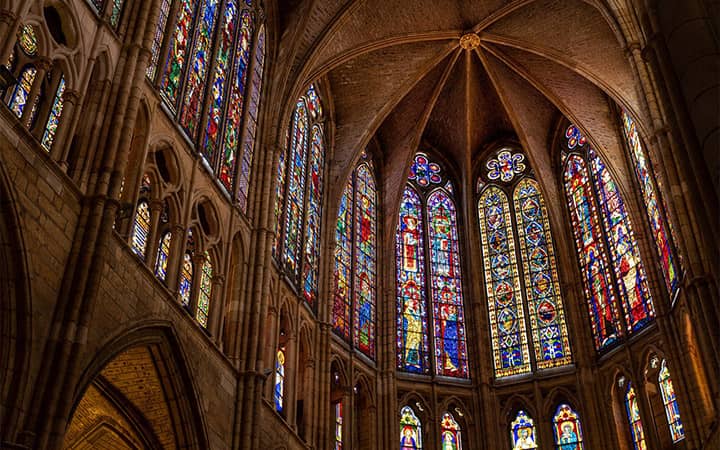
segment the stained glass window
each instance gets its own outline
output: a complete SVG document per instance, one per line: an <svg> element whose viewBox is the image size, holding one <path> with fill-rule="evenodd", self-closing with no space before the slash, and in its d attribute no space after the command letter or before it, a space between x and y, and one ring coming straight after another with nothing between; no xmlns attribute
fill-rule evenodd
<svg viewBox="0 0 720 450"><path fill-rule="evenodd" d="M422 450L422 428L420 420L417 417L412 409L408 406L404 406L401 410L400 415L400 450Z"/></svg>
<svg viewBox="0 0 720 450"><path fill-rule="evenodd" d="M446 189L433 187L442 182L440 165L430 161L425 153L418 153L414 159L400 205L399 220L396 235L397 356L397 367L401 370L418 373L430 373L430 358L428 316L426 309L428 295L432 302L432 327L435 375L468 378L466 341L465 337L463 295L455 203ZM429 264L426 268L424 256L427 251ZM423 235L425 229L428 233L427 243Z"/></svg>
<svg viewBox="0 0 720 450"><path fill-rule="evenodd" d="M628 382L625 398L625 403L628 420L630 428L631 437L635 450L646 450L646 446L645 439L638 401L634 388L631 382Z"/></svg>
<svg viewBox="0 0 720 450"><path fill-rule="evenodd" d="M354 243L355 247L354 260L354 344L362 352L372 358L375 353L376 260L377 234L376 236L377 204L375 181L368 164L364 163L356 169L355 186L355 222Z"/></svg>
<svg viewBox="0 0 720 450"><path fill-rule="evenodd" d="M557 450L584 450L583 437L580 419L577 413L567 404L559 405L553 418L553 425L555 437L555 442Z"/></svg>
<svg viewBox="0 0 720 450"><path fill-rule="evenodd" d="M208 323L209 311L212 294L212 285L213 269L208 252L205 252L204 256L204 260L201 271L200 284L199 288L197 310L196 315L196 319L203 327L207 327Z"/></svg>
<svg viewBox="0 0 720 450"><path fill-rule="evenodd" d="M499 152L496 157L488 160L486 166L489 171L487 175L490 180L495 181L499 180L505 182L511 182L515 176L521 174L525 171L526 167L524 163L525 156L521 153L513 153L509 150L504 149Z"/></svg>
<svg viewBox="0 0 720 450"><path fill-rule="evenodd" d="M642 144L634 120L623 110L622 115L625 137L628 144L634 165L635 173L639 182L648 219L650 224L655 245L660 261L666 287L671 296L674 296L678 289L682 270L679 263L679 259L673 249L674 245L672 232L655 176L651 163Z"/></svg>
<svg viewBox="0 0 720 450"><path fill-rule="evenodd" d="M192 291L193 271L194 267L193 266L192 256L189 252L185 252L183 259L183 263L180 277L179 292L182 304L187 307L190 303L191 291Z"/></svg>
<svg viewBox="0 0 720 450"><path fill-rule="evenodd" d="M436 374L457 377L467 377L467 366L464 329L464 317L463 298L457 230L457 223L454 203L444 190L436 190L427 199L427 211L429 226L428 240L430 252L430 285L432 289L436 366Z"/></svg>
<svg viewBox="0 0 720 450"><path fill-rule="evenodd" d="M219 178L228 191L232 192L237 162L237 155L240 137L247 78L251 36L253 32L253 24L249 11L243 11L241 15L241 22L234 60L234 68L231 74L232 83L225 122L225 129L219 172Z"/></svg>
<svg viewBox="0 0 720 450"><path fill-rule="evenodd" d="M441 446L442 450L462 450L461 430L459 425L450 413L447 412L443 414L441 420Z"/></svg>
<svg viewBox="0 0 720 450"><path fill-rule="evenodd" d="M218 0L204 0L200 12L193 49L189 59L190 65L185 83L183 101L179 122L191 139L196 140L205 92L207 74L212 56L212 42L218 11Z"/></svg>
<svg viewBox="0 0 720 450"><path fill-rule="evenodd" d="M312 135L309 158L307 200L305 219L305 243L302 274L303 278L303 294L306 301L312 306L315 302L317 294L318 263L319 255L320 225L322 218L321 211L322 177L324 162L323 134L320 125L314 125L312 129Z"/></svg>
<svg viewBox="0 0 720 450"><path fill-rule="evenodd" d="M187 55L192 38L194 18L198 0L180 0L180 4L170 41L167 59L163 70L163 74L160 84L160 91L171 107L176 108L178 98L180 94L180 85L187 61Z"/></svg>
<svg viewBox="0 0 720 450"><path fill-rule="evenodd" d="M34 82L37 71L33 66L27 66L23 70L18 78L18 83L17 83L10 99L8 105L13 112L18 118L22 118L23 111L26 105L30 91Z"/></svg>
<svg viewBox="0 0 720 450"><path fill-rule="evenodd" d="M224 106L227 75L231 63L232 47L235 34L235 25L237 18L237 8L234 0L228 0L223 13L219 38L218 40L210 91L210 101L206 121L204 142L202 148L202 152L208 162L212 165L214 161L215 150L221 129L221 122Z"/></svg>
<svg viewBox="0 0 720 450"><path fill-rule="evenodd" d="M343 421L343 410L342 401L335 404L335 440L334 439L335 444L334 449L337 450L342 450L343 446L343 435L342 431Z"/></svg>
<svg viewBox="0 0 720 450"><path fill-rule="evenodd" d="M680 417L679 408L669 370L664 359L659 372L658 381L668 424L671 436L674 443L684 439L685 435L684 428Z"/></svg>
<svg viewBox="0 0 720 450"><path fill-rule="evenodd" d="M623 309L626 328L631 333L641 329L653 319L654 311L638 246L633 233L632 226L617 185L599 154L589 145L576 126L570 125L566 131L567 149L575 152L569 155L565 163L565 189L573 224L577 251L584 274L584 284L595 340L596 349L601 350L615 342L623 333L618 311L616 298L619 298ZM613 272L616 292L608 281L610 262Z"/></svg>
<svg viewBox="0 0 720 450"><path fill-rule="evenodd" d="M515 186L514 201L515 218L522 264L523 277L530 321L536 366L540 369L571 363L571 355L562 299L560 291L555 257L548 215L538 183L530 178L525 178Z"/></svg>
<svg viewBox="0 0 720 450"><path fill-rule="evenodd" d="M511 439L512 450L537 449L536 432L534 422L522 409L517 414L515 419L511 424L510 431Z"/></svg>
<svg viewBox="0 0 720 450"><path fill-rule="evenodd" d="M629 331L638 331L655 315L647 284L645 273L637 244L635 240L630 220L628 216L618 187L598 154L591 147L588 153L601 207L603 221L615 272L624 308L626 323Z"/></svg>
<svg viewBox="0 0 720 450"><path fill-rule="evenodd" d="M583 275L584 288L589 310L596 350L603 349L613 344L623 334L619 322L616 299L610 283L609 264L600 229L600 223L595 199L593 195L587 165L579 155L570 155L567 160L565 170L565 189L570 212L579 260Z"/></svg>
<svg viewBox="0 0 720 450"><path fill-rule="evenodd" d="M301 224L304 202L306 170L306 160L308 133L308 118L305 103L302 99L297 104L294 114L288 167L289 171L285 219L284 263L291 273L297 276L299 266L298 262L300 251L302 224Z"/></svg>
<svg viewBox="0 0 720 450"><path fill-rule="evenodd" d="M146 73L147 77L152 80L154 79L159 61L160 53L163 40L165 34L165 30L168 18L170 12L171 0L162 0L159 14L158 23L153 38L150 61Z"/></svg>
<svg viewBox="0 0 720 450"><path fill-rule="evenodd" d="M155 268L155 274L160 280L165 281L167 274L167 267L172 236L171 232L166 232L163 236L158 247L158 251Z"/></svg>
<svg viewBox="0 0 720 450"><path fill-rule="evenodd" d="M520 290L520 279L517 270L516 244L512 229L510 209L506 194L497 186L491 186L482 193L478 209L481 227L481 238L486 288L493 346L495 373L497 377L529 372L530 366L525 317Z"/></svg>
<svg viewBox="0 0 720 450"><path fill-rule="evenodd" d="M118 26L122 9L123 4L123 0L113 0L111 13L110 14L110 22L112 26L116 28Z"/></svg>
<svg viewBox="0 0 720 450"><path fill-rule="evenodd" d="M254 152L254 148L257 131L258 116L264 67L265 49L265 29L263 25L258 33L255 50L255 60L250 88L249 101L248 109L246 119L246 132L243 142L242 160L238 177L238 203L242 211L246 211L248 190Z"/></svg>
<svg viewBox="0 0 720 450"><path fill-rule="evenodd" d="M276 411L281 412L283 411L284 403L284 392L285 370L285 347L280 347L277 352L276 356L274 390L274 402Z"/></svg>
<svg viewBox="0 0 720 450"><path fill-rule="evenodd" d="M65 79L63 75L59 82L53 103L41 141L41 145L48 151L51 149L60 120L62 114L64 101L63 97L65 90Z"/></svg>
<svg viewBox="0 0 720 450"><path fill-rule="evenodd" d="M144 259L148 236L150 229L150 210L147 201L140 201L138 204L133 227L132 246L133 252Z"/></svg>
<svg viewBox="0 0 720 450"><path fill-rule="evenodd" d="M27 55L31 57L37 55L38 45L37 36L34 26L26 24L20 27L17 33L17 38L18 44L23 52Z"/></svg>
<svg viewBox="0 0 720 450"><path fill-rule="evenodd" d="M425 288L424 233L423 235L424 223L422 216L422 205L419 195L412 187L406 186L401 200L398 229L396 234L397 306L397 342L398 346L397 365L399 369L410 372L429 373L429 351Z"/></svg>
<svg viewBox="0 0 720 450"><path fill-rule="evenodd" d="M278 170L278 183L276 193L275 216L282 225L278 225L274 253L277 258L281 254L280 263L304 298L311 306L315 307L318 285L318 266L322 204L324 161L324 145L323 126L318 115L311 115L308 111L310 107L310 91L314 91L312 84L306 94L297 100L291 123L290 131L286 139L289 143L288 154L282 153Z"/></svg>
<svg viewBox="0 0 720 450"><path fill-rule="evenodd" d="M336 241L334 275L334 299L332 316L334 332L350 342L350 323L352 323L352 341L355 347L373 359L375 348L375 321L376 239L376 196L375 183L369 163L363 161L353 173L347 183L340 201L335 235ZM363 160L367 156L363 152Z"/></svg>
<svg viewBox="0 0 720 450"><path fill-rule="evenodd" d="M353 245L352 237L353 187L352 179L349 179L340 201L335 234L336 245L334 256L334 295L332 315L333 330L346 340L350 340L350 315L352 294L351 290L352 274L351 270Z"/></svg>
<svg viewBox="0 0 720 450"><path fill-rule="evenodd" d="M280 260L280 250L283 239L281 231L282 229L285 192L286 173L287 145L289 141L289 130L286 130L285 140L285 144L279 153L279 157L276 175L274 207L274 216L275 220L273 224L273 230L275 234L275 239L273 240L272 255L276 260Z"/></svg>

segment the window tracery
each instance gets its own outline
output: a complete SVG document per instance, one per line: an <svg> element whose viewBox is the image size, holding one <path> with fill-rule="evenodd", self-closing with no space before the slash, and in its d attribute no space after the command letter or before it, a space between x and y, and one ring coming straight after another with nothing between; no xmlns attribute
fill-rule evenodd
<svg viewBox="0 0 720 450"><path fill-rule="evenodd" d="M161 97L179 124L232 199L237 201L242 211L246 213L248 185L250 178L265 54L264 28L260 25L260 32L256 33L256 16L263 16L260 11L248 1L228 0L162 0L158 25L151 46L152 53L146 74L149 80L156 85ZM251 98L245 102L249 84Z"/></svg>
<svg viewBox="0 0 720 450"><path fill-rule="evenodd" d="M572 359L562 297L560 290L555 256L548 215L539 185L523 162L525 154L503 147L494 153L485 165L488 170L479 180L480 196L478 207L484 268L495 372L496 378L569 364ZM530 342L534 351L530 353Z"/></svg>
<svg viewBox="0 0 720 450"><path fill-rule="evenodd" d="M425 153L418 153L415 157L401 201L396 241L397 355L397 369L409 372L429 374L431 368L430 355L434 354L433 363L435 375L468 378L468 366L465 334L463 292L458 238L456 208L451 194L443 187L432 187L442 181L439 164L431 162ZM432 328L428 325L427 302L428 296L432 301ZM434 351L431 353L429 343L432 329ZM429 259L426 267L424 256L427 252ZM429 234L424 238L425 228Z"/></svg>
<svg viewBox="0 0 720 450"><path fill-rule="evenodd" d="M320 230L322 215L323 177L324 170L325 144L323 118L321 114L322 107L315 91L315 86L311 85L303 96L298 99L293 113L286 148L282 150L278 167L275 204L276 238L272 253L307 303L312 307L316 305L319 254Z"/></svg>
<svg viewBox="0 0 720 450"><path fill-rule="evenodd" d="M563 152L565 193L572 221L578 259L583 273L584 288L590 315L596 350L604 350L616 343L625 333L621 324L623 320L628 333L639 331L652 321L655 312L638 246L634 236L631 222L618 187L601 157L587 142L575 125L570 125L565 132L566 146ZM618 300L624 313L621 319Z"/></svg>

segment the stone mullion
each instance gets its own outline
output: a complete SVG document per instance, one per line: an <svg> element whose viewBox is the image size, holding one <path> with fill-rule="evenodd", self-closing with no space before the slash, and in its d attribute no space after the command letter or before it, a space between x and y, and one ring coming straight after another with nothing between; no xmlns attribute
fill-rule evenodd
<svg viewBox="0 0 720 450"><path fill-rule="evenodd" d="M125 168L127 154L140 100L139 81L149 53L145 49L152 36L147 30L147 25L152 19L155 1L143 4L135 23L134 42L124 47L117 72L116 114L109 116L122 126L109 128L110 134L103 149L104 162L98 185L92 191L95 195L86 199L81 218L74 239L73 250L59 295L51 335L57 336L48 342L44 351L51 357L44 358L33 399L33 409L28 417L26 430L37 433L30 443L33 448L55 448L61 445L71 406L80 355L84 346L84 342L103 271L90 269L104 266L108 243L113 233L112 226L118 207L117 196L119 192L121 175ZM53 377L53 382L48 383L49 377Z"/></svg>
<svg viewBox="0 0 720 450"><path fill-rule="evenodd" d="M152 272L155 273L155 265L157 258L157 253L159 246L160 232L161 225L160 218L163 208L163 202L156 200L150 202L149 206L150 212L150 232L148 233L145 254L145 262Z"/></svg>
<svg viewBox="0 0 720 450"><path fill-rule="evenodd" d="M23 108L22 115L20 119L23 125L27 128L31 128L31 122L33 117L32 113L34 108L35 101L39 98L43 83L46 75L51 65L50 61L46 59L41 59L34 63L34 67L36 68L36 73L25 104Z"/></svg>
<svg viewBox="0 0 720 450"><path fill-rule="evenodd" d="M184 262L184 257L187 240L187 231L182 225L177 224L172 227L172 237L169 252L166 279L166 285L172 293L177 293L179 290L179 274L181 273Z"/></svg>
<svg viewBox="0 0 720 450"><path fill-rule="evenodd" d="M297 431L295 412L295 407L298 388L302 387L302 380L298 380L297 373L299 365L304 363L304 361L300 361L297 341L296 330L294 329L288 333L285 345L286 362L285 367L285 385L283 403L283 410L285 419L288 424L293 430Z"/></svg>
<svg viewBox="0 0 720 450"><path fill-rule="evenodd" d="M212 339L218 346L222 346L222 333L224 318L223 312L225 303L222 295L224 291L225 277L221 275L215 275L212 279L211 297L210 299L208 315L208 326L207 328L212 337Z"/></svg>
<svg viewBox="0 0 720 450"><path fill-rule="evenodd" d="M78 91L66 89L62 96L63 108L57 129L50 152L53 159L59 162L61 168L66 172L68 168L68 164L67 160L70 146L70 141L68 137L72 127L75 113L80 97Z"/></svg>

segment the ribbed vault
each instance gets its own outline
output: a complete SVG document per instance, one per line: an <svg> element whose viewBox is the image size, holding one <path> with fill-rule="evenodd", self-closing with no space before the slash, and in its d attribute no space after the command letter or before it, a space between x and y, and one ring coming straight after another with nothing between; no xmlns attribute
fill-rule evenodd
<svg viewBox="0 0 720 450"><path fill-rule="evenodd" d="M325 1L279 4L281 13L289 10L282 39L293 41L293 54L279 54L283 78L290 98L310 82L325 78L327 95L333 100L335 130L329 189L339 189L362 151L374 137L383 151L383 209L388 217L394 218L409 161L419 146L427 145L441 151L450 164L467 176L478 156L494 142L505 139L520 140L539 174L552 169L548 140L550 129L561 113L581 126L599 148L617 148L607 97L633 112L640 119L644 118L634 87L632 71L614 24L598 2L573 0L445 1L419 0L410 4L383 0L357 0L344 3ZM473 47L459 45L461 36L473 33L479 38ZM328 192L332 199L339 198L340 190ZM300 19L295 18L299 8L306 8Z"/></svg>

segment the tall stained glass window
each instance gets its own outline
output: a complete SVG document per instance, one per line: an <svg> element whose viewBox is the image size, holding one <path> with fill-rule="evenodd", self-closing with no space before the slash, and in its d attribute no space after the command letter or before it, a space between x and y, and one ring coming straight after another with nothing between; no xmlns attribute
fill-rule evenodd
<svg viewBox="0 0 720 450"><path fill-rule="evenodd" d="M575 238L577 253L581 268L595 342L596 349L602 350L616 342L624 333L622 321L629 334L640 330L652 320L655 313L638 246L633 233L631 222L618 187L601 157L587 142L576 126L570 125L564 134L567 140L564 150L564 182ZM623 313L621 318L620 307Z"/></svg>
<svg viewBox="0 0 720 450"><path fill-rule="evenodd" d="M646 450L646 446L645 439L638 401L634 388L631 382L628 382L625 397L625 403L628 420L630 427L630 433L633 444L635 450Z"/></svg>
<svg viewBox="0 0 720 450"><path fill-rule="evenodd" d="M536 431L533 419L528 416L525 411L521 410L517 413L515 420L511 424L510 429L512 450L537 449Z"/></svg>
<svg viewBox="0 0 720 450"><path fill-rule="evenodd" d="M463 293L457 226L457 216L450 183L442 185L441 166L430 161L425 153L418 153L415 157L401 201L396 239L397 369L410 372L429 374L431 368L430 355L433 354L434 373L438 375L464 378L468 377L467 352L465 335ZM427 299L432 300L432 328L428 327ZM433 353L429 348L430 330L433 337ZM428 265L424 264L427 253Z"/></svg>
<svg viewBox="0 0 720 450"><path fill-rule="evenodd" d="M64 102L63 96L65 91L65 79L63 75L59 82L53 102L53 103L43 134L41 141L41 144L45 150L50 151L55 137L62 113Z"/></svg>
<svg viewBox="0 0 720 450"><path fill-rule="evenodd" d="M351 337L350 330L352 322L352 341L355 347L373 359L375 349L376 243L377 200L375 183L370 162L366 160L367 156L363 152L363 160L350 177L341 197L335 234L336 240L334 275L334 298L332 318L334 331L349 342Z"/></svg>
<svg viewBox="0 0 720 450"><path fill-rule="evenodd" d="M163 236L158 247L158 251L155 268L155 275L162 281L166 281L167 271L167 267L172 236L171 232L166 232Z"/></svg>
<svg viewBox="0 0 720 450"><path fill-rule="evenodd" d="M401 410L400 415L400 450L423 450L422 439L422 426L420 421L417 417L412 409L408 406L404 406Z"/></svg>
<svg viewBox="0 0 720 450"><path fill-rule="evenodd" d="M181 301L184 306L189 306L191 297L194 267L191 253L187 252L183 255L183 263L180 276L179 291Z"/></svg>
<svg viewBox="0 0 720 450"><path fill-rule="evenodd" d="M208 168L214 172L229 195L246 211L248 190L256 130L265 50L263 26L257 35L255 18L264 16L259 6L248 0L173 0L162 0L158 25L153 36L150 63L146 73L151 82L157 83L161 96L190 140L195 143ZM251 98L246 101L249 84ZM250 59L254 47L255 57Z"/></svg>
<svg viewBox="0 0 720 450"><path fill-rule="evenodd" d="M555 442L557 450L584 450L583 437L581 423L578 414L572 410L570 406L566 404L559 405L553 418L553 425L555 438Z"/></svg>
<svg viewBox="0 0 720 450"><path fill-rule="evenodd" d="M296 103L287 140L288 147L281 155L278 171L275 212L278 224L276 230L278 238L275 244L273 254L294 283L305 300L314 307L317 295L317 287L320 229L322 210L323 177L324 167L324 138L322 117L309 112L320 108L319 103L313 107L309 92L315 88L311 85L308 91Z"/></svg>
<svg viewBox="0 0 720 450"><path fill-rule="evenodd" d="M144 258L147 244L147 240L150 229L150 209L147 201L142 200L138 204L134 221L132 241L132 251L142 258Z"/></svg>
<svg viewBox="0 0 720 450"><path fill-rule="evenodd" d="M203 327L207 327L208 323L209 312L212 295L212 285L213 269L208 252L205 252L203 265L201 270L197 309L196 314L196 319Z"/></svg>
<svg viewBox="0 0 720 450"><path fill-rule="evenodd" d="M638 133L636 124L626 111L622 111L622 117L624 133L632 158L634 170L640 186L647 216L651 227L652 235L659 258L666 288L673 299L679 287L682 270L673 237L672 230L661 195L652 165L645 151Z"/></svg>
<svg viewBox="0 0 720 450"><path fill-rule="evenodd" d="M278 349L276 356L274 388L274 403L276 411L281 412L283 411L284 403L284 392L285 370L285 348L282 347Z"/></svg>
<svg viewBox="0 0 720 450"><path fill-rule="evenodd" d="M34 82L37 71L34 66L28 66L19 74L18 81L9 100L8 105L11 110L18 118L22 117L24 109L26 105L30 91Z"/></svg>
<svg viewBox="0 0 720 450"><path fill-rule="evenodd" d="M658 381L665 411L668 424L671 436L674 443L684 439L685 435L684 428L681 419L675 392L669 370L667 366L666 360L662 360L661 366L658 377Z"/></svg>
<svg viewBox="0 0 720 450"><path fill-rule="evenodd" d="M455 420L452 414L445 412L442 417L440 422L441 432L441 436L440 441L442 450L462 450L461 430L459 425Z"/></svg>
<svg viewBox="0 0 720 450"><path fill-rule="evenodd" d="M483 259L495 372L496 376L500 377L530 372L534 368L541 369L569 364L572 359L548 215L539 185L524 162L524 154L507 148L503 148L493 154L486 164L487 171L482 174L478 183L480 195L478 211ZM530 356L530 348L534 349L534 360Z"/></svg>
<svg viewBox="0 0 720 450"><path fill-rule="evenodd" d="M343 450L343 435L342 431L343 421L343 406L341 401L335 404L335 425L334 427L335 431L334 450Z"/></svg>

